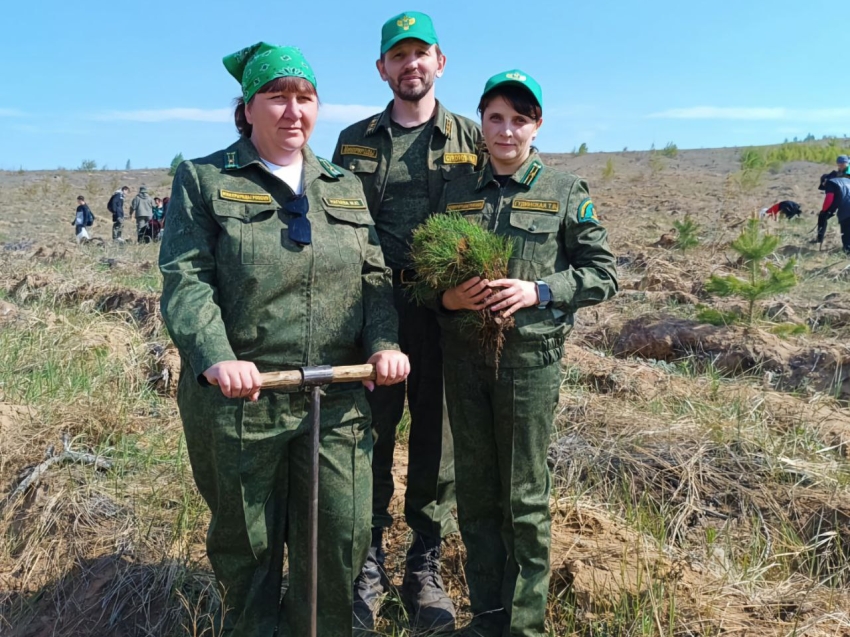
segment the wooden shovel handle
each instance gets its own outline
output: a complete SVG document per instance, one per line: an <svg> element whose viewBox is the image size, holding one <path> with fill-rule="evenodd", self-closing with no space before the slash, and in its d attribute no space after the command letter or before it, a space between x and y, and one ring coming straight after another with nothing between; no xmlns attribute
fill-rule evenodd
<svg viewBox="0 0 850 637"><path fill-rule="evenodd" d="M353 382L367 380L373 380L377 377L374 365L365 364L363 365L332 367L333 378L331 382L335 383L346 382ZM302 383L302 375L300 370L288 370L290 371L270 372L261 374L263 389L273 389L296 388L300 387Z"/></svg>

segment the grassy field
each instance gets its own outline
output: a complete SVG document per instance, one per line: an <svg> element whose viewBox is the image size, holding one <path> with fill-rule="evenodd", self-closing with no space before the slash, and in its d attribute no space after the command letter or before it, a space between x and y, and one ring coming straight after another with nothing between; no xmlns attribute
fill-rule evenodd
<svg viewBox="0 0 850 637"><path fill-rule="evenodd" d="M798 285L787 293L758 302L755 324L708 325L700 318L706 307L736 318L746 310L744 300L711 297L703 286L711 274L745 276L747 269L729 247L755 209L792 197L809 212L818 205L817 178L826 167L800 161L763 174L755 184L742 183L738 150L548 156L546 161L587 176L620 264L622 293L611 302L580 313L564 359L562 392L550 454L553 476L553 568L549 621L551 635L654 637L681 635L850 635L850 410L850 262L840 253L832 227L823 251L807 244L815 217L766 223L781 245L766 261L779 267L794 257ZM109 237L105 199L118 185L146 183L156 194L168 194L166 171L125 172L1 173L0 183L0 635L14 637L211 635L208 621L218 602L203 546L208 514L194 486L173 395L180 364L158 315L157 245L74 244L71 223L75 195L85 194L99 219L94 236ZM463 548L456 538L449 540L444 567L446 580L464 618L469 617L462 570ZM391 531L389 566L393 581L400 583L409 531L400 520ZM684 252L674 248L673 222L687 214L697 221L699 245ZM377 634L408 635L402 605L391 597ZM404 447L398 452L398 493L402 493L406 464Z"/></svg>

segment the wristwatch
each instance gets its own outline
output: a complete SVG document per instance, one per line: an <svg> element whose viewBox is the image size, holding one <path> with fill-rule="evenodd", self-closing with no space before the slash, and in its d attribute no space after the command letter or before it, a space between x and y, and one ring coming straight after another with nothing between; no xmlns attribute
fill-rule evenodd
<svg viewBox="0 0 850 637"><path fill-rule="evenodd" d="M548 308L552 301L552 295L549 286L544 281L539 280L535 282L538 298L538 309L544 309Z"/></svg>

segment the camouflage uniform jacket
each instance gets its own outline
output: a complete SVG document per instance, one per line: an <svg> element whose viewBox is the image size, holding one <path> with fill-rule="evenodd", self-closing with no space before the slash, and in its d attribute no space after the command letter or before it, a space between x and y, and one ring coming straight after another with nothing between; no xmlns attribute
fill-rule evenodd
<svg viewBox="0 0 850 637"><path fill-rule="evenodd" d="M609 250L606 231L599 223L589 196L586 182L576 176L547 168L536 154L532 154L502 189L489 164L477 174L464 177L449 184L436 211L459 213L497 234L510 236L514 241L513 255L509 263L509 278L545 282L550 288L553 299L548 308L529 307L515 313L516 326L506 332L506 341L499 367L527 367L543 365L558 361L563 355L563 341L573 324L573 314L579 308L596 304L613 296L618 289L615 258ZM439 314L447 352L480 352L471 334L459 325L457 313L443 310Z"/></svg>
<svg viewBox="0 0 850 637"><path fill-rule="evenodd" d="M379 215L388 176L393 145L391 134L391 113L393 104L391 101L386 110L381 113L350 126L341 132L333 157L335 163L356 174L361 181L367 198L368 206L377 224L381 223ZM435 210L446 183L458 177L472 173L481 162L482 136L478 125L467 118L453 114L437 102L433 131L429 146L430 151L428 155L430 212Z"/></svg>
<svg viewBox="0 0 850 637"><path fill-rule="evenodd" d="M393 304L390 270L386 268L359 180L304 148L304 192L308 199L313 243L300 247L288 238L287 226L290 215L282 209L293 191L266 168L250 140L242 138L227 149L204 158L183 162L175 174L169 208L168 230L161 246L159 263L163 276L162 313L171 337L198 377L214 363L236 359L253 361L261 371L324 364L342 365L362 363L374 352L397 348L397 317Z"/></svg>

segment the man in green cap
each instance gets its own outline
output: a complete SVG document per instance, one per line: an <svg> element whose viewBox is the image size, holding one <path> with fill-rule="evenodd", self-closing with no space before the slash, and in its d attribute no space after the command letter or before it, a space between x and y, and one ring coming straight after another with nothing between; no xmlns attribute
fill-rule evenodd
<svg viewBox="0 0 850 637"><path fill-rule="evenodd" d="M433 310L417 306L408 295L404 285L417 275L411 269L409 254L412 231L436 209L445 184L479 167L481 131L474 122L449 112L435 98L435 80L444 73L446 62L430 17L424 13L408 11L393 17L383 25L378 72L393 92L393 99L384 111L349 127L340 134L333 161L360 177L388 266L392 269L396 309L399 314L399 344L411 360L411 374L407 382L407 397L411 420L409 439L409 463L404 516L414 535L407 557L401 592L415 628L452 630L454 625L454 606L445 592L440 573L441 539L456 531L452 443L444 403L440 331ZM356 627L370 629L389 582L383 567L382 531L393 523L388 509L394 488L392 470L396 428L403 414L405 395L404 384L389 388L378 388L369 397L372 410L374 435L372 544L367 561L354 586L354 619Z"/></svg>

